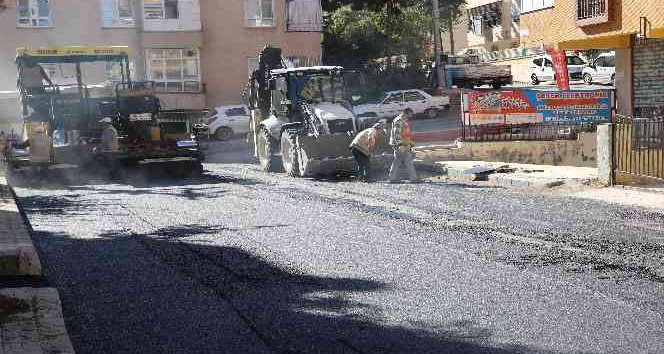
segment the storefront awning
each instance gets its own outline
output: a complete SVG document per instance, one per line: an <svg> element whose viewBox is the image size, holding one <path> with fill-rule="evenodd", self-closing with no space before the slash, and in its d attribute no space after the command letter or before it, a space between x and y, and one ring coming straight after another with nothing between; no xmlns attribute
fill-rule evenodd
<svg viewBox="0 0 664 354"><path fill-rule="evenodd" d="M579 50L602 49L610 49L631 48L631 34L620 34L611 36L595 37L578 40L559 42L557 47L561 50Z"/></svg>

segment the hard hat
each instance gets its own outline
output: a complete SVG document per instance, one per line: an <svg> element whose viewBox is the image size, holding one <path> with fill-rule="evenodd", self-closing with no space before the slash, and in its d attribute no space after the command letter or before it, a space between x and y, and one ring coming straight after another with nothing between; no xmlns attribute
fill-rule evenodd
<svg viewBox="0 0 664 354"><path fill-rule="evenodd" d="M98 122L103 123L112 123L112 119L109 117L105 117L103 118Z"/></svg>

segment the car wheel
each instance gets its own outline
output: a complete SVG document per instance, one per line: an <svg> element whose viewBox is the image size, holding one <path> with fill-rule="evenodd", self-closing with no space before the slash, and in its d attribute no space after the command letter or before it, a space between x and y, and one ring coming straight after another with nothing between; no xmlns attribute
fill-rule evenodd
<svg viewBox="0 0 664 354"><path fill-rule="evenodd" d="M531 79L532 86L533 85L538 85L540 82L536 74L532 74Z"/></svg>
<svg viewBox="0 0 664 354"><path fill-rule="evenodd" d="M233 131L231 128L225 127L221 127L215 131L215 138L222 141L229 140L233 135Z"/></svg>
<svg viewBox="0 0 664 354"><path fill-rule="evenodd" d="M438 117L439 115L439 111L440 110L436 109L431 108L433 109L428 109L425 111L425 115L430 119L434 119Z"/></svg>
<svg viewBox="0 0 664 354"><path fill-rule="evenodd" d="M592 76L589 74L587 73L583 75L583 80L586 85L588 85L592 84L593 80L592 81Z"/></svg>
<svg viewBox="0 0 664 354"><path fill-rule="evenodd" d="M492 86L493 89L498 90L502 87L502 84L498 83L493 83Z"/></svg>

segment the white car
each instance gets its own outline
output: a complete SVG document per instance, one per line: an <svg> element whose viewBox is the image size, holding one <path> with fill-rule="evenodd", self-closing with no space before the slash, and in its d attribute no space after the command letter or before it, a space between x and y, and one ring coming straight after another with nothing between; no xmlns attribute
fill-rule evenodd
<svg viewBox="0 0 664 354"><path fill-rule="evenodd" d="M542 82L555 81L555 73L551 57L548 55L535 57L530 63L529 72L532 85L536 85ZM567 62L569 77L570 80L578 80L582 79L583 71L587 64L585 61L578 56L574 55L567 55Z"/></svg>
<svg viewBox="0 0 664 354"><path fill-rule="evenodd" d="M211 111L207 121L209 134L219 140L227 140L236 135L245 134L249 132L250 117L248 108L246 106L239 105L235 106L224 106L216 107Z"/></svg>
<svg viewBox="0 0 664 354"><path fill-rule="evenodd" d="M384 118L390 120L400 114L406 108L411 108L415 114L424 114L430 118L435 118L439 116L440 112L448 108L450 104L450 98L447 96L432 96L425 92L420 90L408 90L388 91L375 103L358 105L354 107L354 112L358 118L376 118L380 119Z"/></svg>
<svg viewBox="0 0 664 354"><path fill-rule="evenodd" d="M615 52L601 53L593 62L583 69L583 79L585 84L602 83L613 84L615 77Z"/></svg>

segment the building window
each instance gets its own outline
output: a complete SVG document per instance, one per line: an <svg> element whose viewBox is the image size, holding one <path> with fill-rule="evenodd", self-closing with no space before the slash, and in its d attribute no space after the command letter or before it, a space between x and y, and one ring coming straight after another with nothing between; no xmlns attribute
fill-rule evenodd
<svg viewBox="0 0 664 354"><path fill-rule="evenodd" d="M287 0L287 30L290 31L313 32L318 32L322 31L322 10L320 0Z"/></svg>
<svg viewBox="0 0 664 354"><path fill-rule="evenodd" d="M19 27L46 27L51 26L51 16L49 4L49 0L19 0L17 8L17 23Z"/></svg>
<svg viewBox="0 0 664 354"><path fill-rule="evenodd" d="M314 66L318 65L318 61L317 58L312 57L300 56L291 56L286 58L285 59L286 65L289 67L307 67Z"/></svg>
<svg viewBox="0 0 664 354"><path fill-rule="evenodd" d="M275 26L274 13L274 0L245 0L245 25L248 27L270 27Z"/></svg>
<svg viewBox="0 0 664 354"><path fill-rule="evenodd" d="M135 22L133 14L132 0L101 0L103 27L131 27L135 26Z"/></svg>
<svg viewBox="0 0 664 354"><path fill-rule="evenodd" d="M259 62L258 58L252 57L254 58L247 58L247 62L248 74L249 78L257 69L258 71Z"/></svg>
<svg viewBox="0 0 664 354"><path fill-rule="evenodd" d="M484 27L490 28L500 26L502 25L502 6L500 2L493 3L473 8L468 10L468 18L470 19L469 26L470 31L477 35L481 35Z"/></svg>
<svg viewBox="0 0 664 354"><path fill-rule="evenodd" d="M523 13L540 10L548 8L554 7L554 0L521 0L521 13Z"/></svg>
<svg viewBox="0 0 664 354"><path fill-rule="evenodd" d="M155 82L155 88L160 91L183 91L187 92L196 91L200 91L201 85L200 72L199 51L196 49L149 49L147 52L147 66L148 80Z"/></svg>
<svg viewBox="0 0 664 354"><path fill-rule="evenodd" d="M609 5L608 0L576 0L576 18L578 26L593 25L608 22L609 18Z"/></svg>
<svg viewBox="0 0 664 354"><path fill-rule="evenodd" d="M144 0L144 17L147 19L179 19L178 0Z"/></svg>

